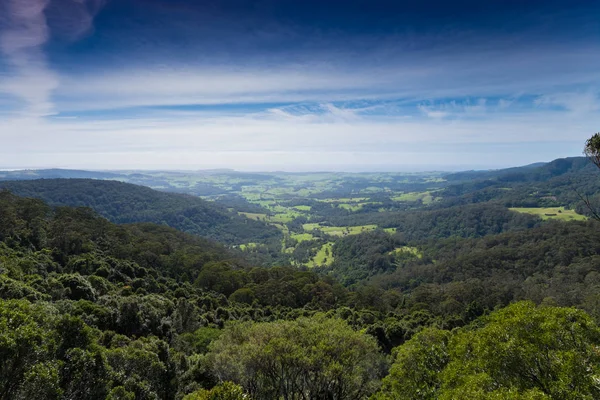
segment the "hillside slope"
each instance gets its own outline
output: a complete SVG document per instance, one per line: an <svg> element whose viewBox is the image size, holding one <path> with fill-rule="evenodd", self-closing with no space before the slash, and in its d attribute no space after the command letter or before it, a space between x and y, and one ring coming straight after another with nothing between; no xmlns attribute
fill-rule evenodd
<svg viewBox="0 0 600 400"><path fill-rule="evenodd" d="M280 231L264 223L248 219L219 205L188 195L161 192L145 187L114 181L83 179L44 179L25 181L8 181L0 182L0 187L20 196L39 198L53 206L90 207L104 217L115 223L127 223L148 222L167 225L182 231L213 239L230 245L269 240L280 240Z"/></svg>
<svg viewBox="0 0 600 400"><path fill-rule="evenodd" d="M445 179L450 182L483 181L490 180L496 180L502 182L538 182L569 173L593 170L595 166L585 157L568 157L558 159L545 163L538 163L522 166L496 170L482 171L463 171L444 175Z"/></svg>

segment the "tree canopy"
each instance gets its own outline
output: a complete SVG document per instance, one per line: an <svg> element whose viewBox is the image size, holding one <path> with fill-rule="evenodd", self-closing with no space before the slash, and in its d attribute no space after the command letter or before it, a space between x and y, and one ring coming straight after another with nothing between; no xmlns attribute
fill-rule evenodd
<svg viewBox="0 0 600 400"><path fill-rule="evenodd" d="M459 398L480 399L593 399L600 397L600 355L597 350L600 343L600 328L582 311L570 308L546 307L536 307L532 302L519 302L493 313L470 326L451 332L428 328L414 337L398 350L396 359L377 399L455 399Z"/></svg>
<svg viewBox="0 0 600 400"><path fill-rule="evenodd" d="M299 399L357 399L366 397L376 389L384 369L384 360L373 337L355 331L343 320L318 315L310 318L303 318L293 321L281 321L269 323L244 323L228 326L221 337L212 344L209 354L213 370L218 378L223 381L233 381L243 386L247 393L254 398L264 398L292 400Z"/></svg>

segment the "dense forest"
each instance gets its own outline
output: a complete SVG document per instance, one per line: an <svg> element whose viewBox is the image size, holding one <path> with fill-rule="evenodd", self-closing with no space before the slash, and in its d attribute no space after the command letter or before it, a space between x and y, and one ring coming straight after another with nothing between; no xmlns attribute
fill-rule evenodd
<svg viewBox="0 0 600 400"><path fill-rule="evenodd" d="M170 226L182 231L214 239L227 244L238 244L255 241L281 240L279 230L258 221L248 219L213 202L208 202L197 197L187 195L161 192L144 187L115 181L86 179L43 179L39 180L0 182L0 188L5 188L18 195L39 198L54 206L90 207L102 216L116 223L150 222Z"/></svg>
<svg viewBox="0 0 600 400"><path fill-rule="evenodd" d="M0 193L0 353L5 361L0 371L1 399L51 398L150 399L334 398L338 399L375 397L379 399L472 398L590 398L597 396L595 349L600 343L600 332L593 319L598 317L599 240L596 222L548 223L525 230L521 222L496 234L493 228L477 237L414 237L420 253L395 258L393 268L380 267L386 263L369 259L370 240L385 251L407 241L399 235L389 235L377 231L345 238L332 249L340 261L329 271L308 271L292 267L267 268L251 265L242 255L210 240L151 223L115 225L88 208L52 207L39 200L19 197L6 191ZM364 267L378 270L357 278L350 288L337 283ZM510 336L505 352L496 353L495 335ZM508 375L500 366L513 361L515 370ZM517 303L505 309L498 309L525 298L538 303ZM586 312L557 306L578 306Z"/></svg>
<svg viewBox="0 0 600 400"><path fill-rule="evenodd" d="M49 179L1 182L0 205L0 399L282 399L591 399L600 397L600 358L600 229L592 208L600 191L590 163L576 158L496 172L469 172L451 175L426 203L421 200L431 193L409 194L410 201L381 192L360 199L326 199L331 189L309 198L286 195L266 202L231 193L213 202L187 195L161 192L121 182L86 179ZM552 207L578 219L518 212L515 206ZM334 186L341 192L353 185L369 186L363 178ZM409 185L425 185L428 177L405 181ZM323 253L323 265L312 263L319 248ZM267 180L262 174L251 179Z"/></svg>

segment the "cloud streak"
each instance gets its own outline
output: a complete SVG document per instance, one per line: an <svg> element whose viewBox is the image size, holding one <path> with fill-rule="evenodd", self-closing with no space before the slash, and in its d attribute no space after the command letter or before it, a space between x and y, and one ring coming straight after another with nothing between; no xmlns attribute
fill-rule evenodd
<svg viewBox="0 0 600 400"><path fill-rule="evenodd" d="M0 20L0 50L4 55L10 70L5 80L0 83L0 91L19 99L24 105L21 111L22 116L35 118L55 114L56 110L52 100L52 93L60 84L59 75L50 68L44 48L51 36L51 31L46 13L48 10L61 11L57 13L56 27L66 32L71 40L76 40L92 29L94 16L103 5L105 0L55 0L51 5L51 0L1 0L0 11L3 16Z"/></svg>
<svg viewBox="0 0 600 400"><path fill-rule="evenodd" d="M559 26L530 23L535 7L524 11L516 25L509 13L498 19L496 12L484 13L486 24L470 15L464 3L462 23L440 11L441 21L431 17L430 5L413 10L419 18L405 26L394 17L381 24L386 12L373 16L355 10L348 14L321 8L323 20L316 18L318 2L299 2L307 13L298 13L293 2L270 2L289 5L282 12L290 18L285 24L280 14L256 7L233 9L191 0L115 0L100 20L93 18L104 5L104 0L0 0L0 51L7 63L0 58L0 132L2 139L0 160L13 166L32 166L38 159L47 166L98 167L188 167L257 165L262 162L304 165L327 162L366 165L383 162L440 164L525 163L579 153L580 142L600 124L600 42L579 21L591 20L591 12L560 20ZM494 147L507 150L501 161L493 161ZM554 150L536 153L535 144L545 148L544 142ZM66 156L71 164L60 163Z"/></svg>
<svg viewBox="0 0 600 400"><path fill-rule="evenodd" d="M401 117L375 118L363 114L365 107L347 108L330 104L322 104L312 107L289 107L275 108L265 112L230 114L230 113L154 111L134 119L93 120L80 118L30 122L10 121L0 122L0 132L24 132L5 137L0 156L4 167L57 166L83 168L176 168L191 169L215 167L234 167L242 169L284 169L288 170L337 169L371 170L382 164L430 168L433 164L446 166L461 165L465 168L480 166L506 166L546 160L563 156L565 151L579 152L587 134L600 123L600 117L591 112L582 117L570 114L562 115L540 109L533 113L517 114L490 112L486 119L456 119L451 121Z"/></svg>
<svg viewBox="0 0 600 400"><path fill-rule="evenodd" d="M0 85L0 89L22 100L26 104L24 113L30 116L42 116L54 113L54 108L50 98L52 91L59 86L58 76L49 69L42 47L48 40L50 33L44 12L50 0L3 0L2 6L5 15L2 22L2 31L0 35L0 48L6 57L13 74L9 80Z"/></svg>
<svg viewBox="0 0 600 400"><path fill-rule="evenodd" d="M402 55L389 55L376 65L368 60L376 59L377 50L343 58L315 60L306 55L306 61L293 63L280 61L276 64L258 61L246 62L241 60L237 68L229 64L214 66L200 64L179 66L174 63L160 65L161 55L153 53L156 60L140 65L131 61L131 57L124 59L118 69L104 68L96 73L91 69L60 78L65 84L56 92L61 108L66 111L193 104L202 105L253 103L300 102L307 101L324 103L328 102L370 99L384 100L406 98L421 100L468 96L475 97L498 96L510 97L523 92L538 96L557 91L561 91L563 87L577 85L598 86L600 74L595 66L600 62L600 44L590 44L578 48L549 44L535 49L535 57L528 59L531 49L502 49L490 50L484 55L467 53L447 54L436 49ZM472 104L471 112L481 109L482 105ZM77 84L84 79L85 85Z"/></svg>

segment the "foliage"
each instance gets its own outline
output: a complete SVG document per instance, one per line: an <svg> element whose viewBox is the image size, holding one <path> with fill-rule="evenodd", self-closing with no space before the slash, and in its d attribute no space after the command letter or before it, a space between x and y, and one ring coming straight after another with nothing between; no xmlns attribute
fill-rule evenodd
<svg viewBox="0 0 600 400"><path fill-rule="evenodd" d="M225 382L216 386L210 390L200 390L193 393L185 396L182 400L242 400L248 398L248 396L244 394L242 387L233 383L229 382Z"/></svg>
<svg viewBox="0 0 600 400"><path fill-rule="evenodd" d="M600 193L594 166L582 157L503 171L461 173L444 179L377 174L361 176L307 175L304 182L328 180L328 185L286 186L293 178L238 174L196 189L217 194L228 184L236 194L252 182L261 182L270 199L255 191L225 200L245 213L260 214L277 228L240 217L237 212L195 198L155 192L129 185L85 180L11 183L26 194L50 198L52 205L0 191L0 359L0 400L33 398L164 399L200 398L217 399L262 398L364 398L378 389L389 353L396 359L376 398L571 399L597 398L598 330L593 320L600 321L600 231L595 221L562 222L511 212L508 207L570 207L584 214L574 189L592 197ZM219 239L228 244L257 243L245 252L171 228L166 225ZM113 222L154 221L116 226L88 208L52 207L60 204L91 205ZM430 193L432 204L423 204L424 197L410 200L396 191ZM305 226L323 227L309 236L302 236ZM369 232L352 232L350 226L369 226ZM255 266L261 259L277 265L267 268ZM525 298L543 306L537 308L531 303L510 304ZM305 268L315 260L320 267ZM576 306L584 311L555 306ZM342 226L342 237L334 236Z"/></svg>
<svg viewBox="0 0 600 400"><path fill-rule="evenodd" d="M311 318L302 318L295 321L285 321L270 323L245 323L228 326L222 337L211 345L210 355L216 376L223 381L232 381L241 384L251 396L257 398L281 398L286 399L323 398L342 399L363 397L376 390L383 365L383 360L380 355L375 341L363 333L356 332L341 320L316 316Z"/></svg>
<svg viewBox="0 0 600 400"><path fill-rule="evenodd" d="M445 399L468 398L484 399L501 398L538 399L591 399L600 396L598 381L600 355L597 350L600 340L600 329L584 312L570 308L538 307L529 302L520 302L491 314L470 326L451 333L432 329L427 330L414 337L399 350L389 376L385 378L383 390L378 394L377 399Z"/></svg>
<svg viewBox="0 0 600 400"><path fill-rule="evenodd" d="M596 133L586 141L584 149L584 154L600 169L600 133Z"/></svg>
<svg viewBox="0 0 600 400"><path fill-rule="evenodd" d="M116 223L126 223L149 222L167 225L183 231L214 239L227 244L239 244L254 241L262 241L271 239L280 240L280 234L277 229L261 222L248 219L231 212L219 205L193 196L155 191L146 187L113 181L85 179L46 179L34 181L16 181L0 182L0 186L18 195L39 198L55 206L90 207L104 217Z"/></svg>

